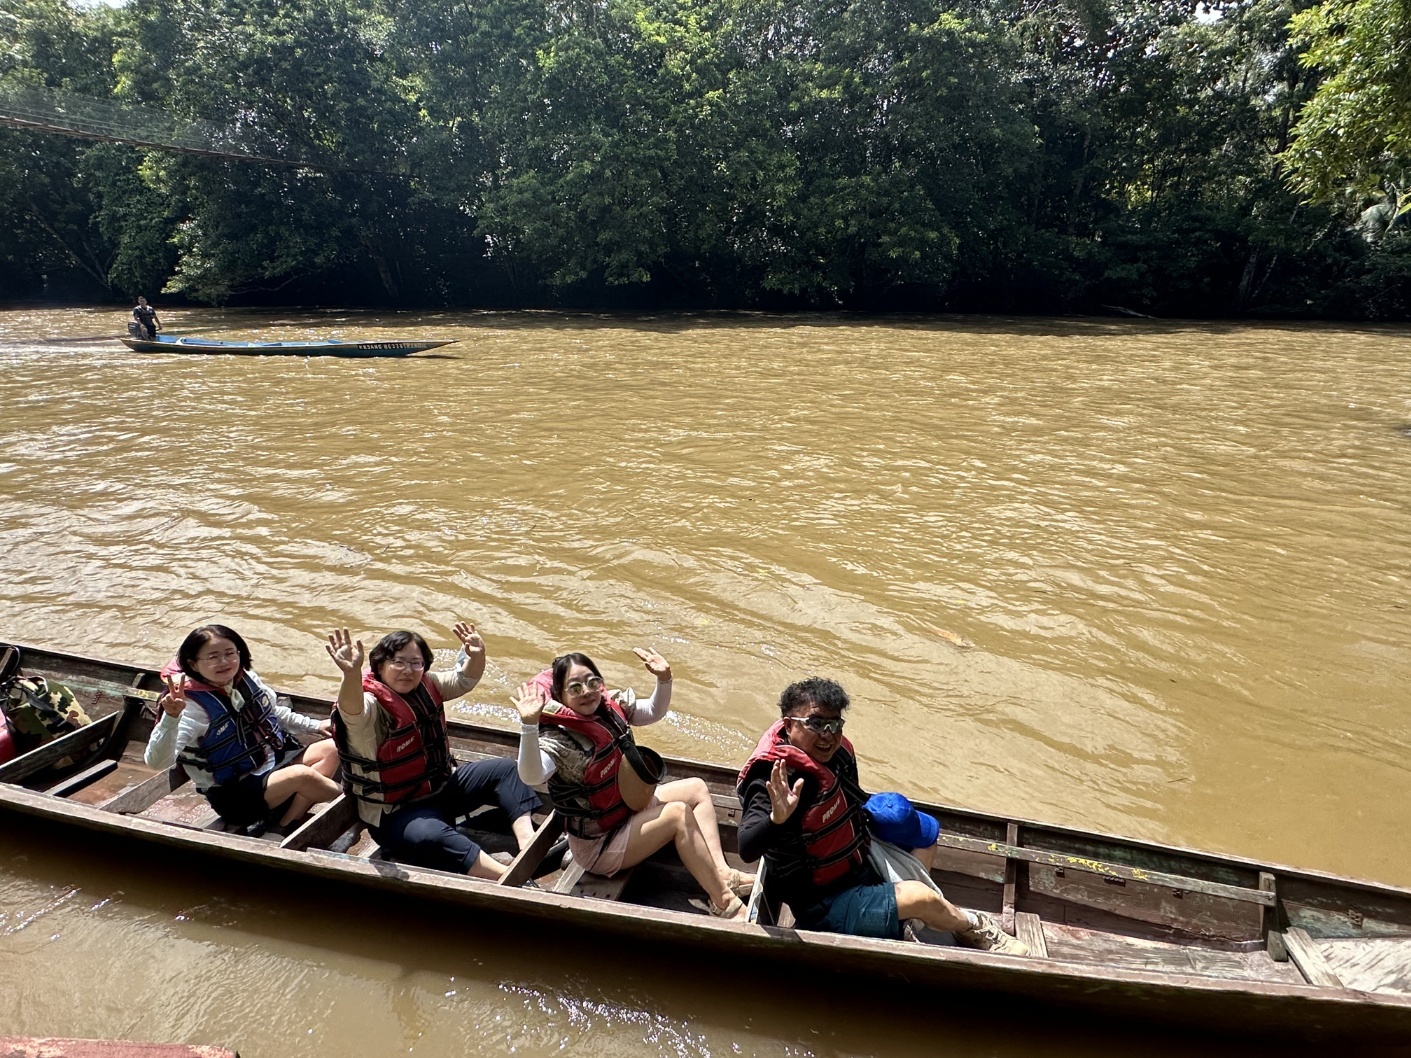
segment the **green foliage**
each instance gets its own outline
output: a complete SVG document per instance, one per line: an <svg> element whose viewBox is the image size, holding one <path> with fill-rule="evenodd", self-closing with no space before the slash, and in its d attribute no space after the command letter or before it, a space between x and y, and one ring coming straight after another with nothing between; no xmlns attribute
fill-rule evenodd
<svg viewBox="0 0 1411 1058"><path fill-rule="evenodd" d="M1334 0L1303 12L1300 0L796 0L136 0L122 9L72 7L59 0L0 0L0 80L138 103L220 126L232 148L301 164L269 165L89 144L0 129L0 204L15 221L0 237L0 292L114 295L157 290L202 301L313 300L966 308L1012 312L1097 311L1109 304L1155 314L1403 315L1411 310L1405 232L1396 222L1406 203L1408 0Z"/></svg>
<svg viewBox="0 0 1411 1058"><path fill-rule="evenodd" d="M93 161L103 153L101 147L20 130L0 129L0 212L8 221L0 233L0 296L29 296L47 289L71 296L105 296L114 292L110 272L117 251L96 219L98 204L90 174ZM0 90L9 85L53 87L102 96L111 91L111 43L115 14L107 9L80 12L57 0L0 0ZM136 154L128 152L130 165L136 165Z"/></svg>
<svg viewBox="0 0 1411 1058"><path fill-rule="evenodd" d="M1411 0L1328 0L1293 17L1291 25L1294 42L1304 48L1303 62L1323 75L1317 91L1299 114L1292 146L1285 156L1295 186L1304 193L1325 200L1359 200L1384 196L1391 199L1395 214L1411 208L1411 57Z"/></svg>

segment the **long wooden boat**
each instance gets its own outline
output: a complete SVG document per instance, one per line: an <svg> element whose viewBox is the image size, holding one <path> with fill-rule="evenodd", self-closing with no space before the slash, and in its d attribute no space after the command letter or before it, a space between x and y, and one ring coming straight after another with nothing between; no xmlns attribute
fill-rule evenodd
<svg viewBox="0 0 1411 1058"><path fill-rule="evenodd" d="M340 339L299 340L276 342L228 341L196 337L176 337L157 335L153 340L125 337L119 339L129 348L138 352L155 352L193 354L328 356L360 358L375 357L400 357L452 344L455 340L420 339L347 341Z"/></svg>
<svg viewBox="0 0 1411 1058"><path fill-rule="evenodd" d="M572 862L526 887L562 830L556 815L542 816L533 843L514 857L505 878L495 883L390 862L370 839L347 798L340 798L288 833L253 837L227 832L179 769L154 774L142 761L160 683L155 670L22 646L23 672L60 680L74 690L94 722L0 765L0 813L37 817L53 828L57 840L80 840L85 831L380 890L430 905L456 905L462 914L511 915L747 960L774 960L808 972L895 979L937 995L966 991L998 993L1036 1003L1240 1032L1367 1039L1411 1040L1411 890L934 804L921 805L943 823L933 876L955 903L991 912L1030 946L1029 957L1003 956L957 947L923 930L923 942L872 940L794 929L788 909L755 900L752 924L720 922L705 913L702 895L669 850L611 880L583 874ZM667 761L671 777L700 776L712 789L726 854L737 866L735 768L676 759ZM460 759L514 755L518 733L452 719L453 744ZM514 851L506 820L487 810L463 823L488 850ZM292 707L315 718L327 717L331 703L294 694Z"/></svg>
<svg viewBox="0 0 1411 1058"><path fill-rule="evenodd" d="M0 1036L0 1058L239 1058L238 1053L224 1047L204 1045L47 1037Z"/></svg>

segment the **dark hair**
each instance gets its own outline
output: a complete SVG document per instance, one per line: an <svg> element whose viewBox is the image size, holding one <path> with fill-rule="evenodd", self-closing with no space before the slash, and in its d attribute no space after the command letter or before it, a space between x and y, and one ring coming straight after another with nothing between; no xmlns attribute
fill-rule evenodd
<svg viewBox="0 0 1411 1058"><path fill-rule="evenodd" d="M823 709L840 713L849 707L850 699L840 684L833 680L819 677L811 677L791 684L780 694L779 705L782 716L792 716L811 705L815 705Z"/></svg>
<svg viewBox="0 0 1411 1058"><path fill-rule="evenodd" d="M383 636L372 649L369 656L369 665L374 675L380 680L382 679L381 668L410 643L415 643L419 649L426 670L430 670L433 659L432 652L423 637L415 632L400 630Z"/></svg>
<svg viewBox="0 0 1411 1058"><path fill-rule="evenodd" d="M251 657L248 647L241 636L229 627L219 624L209 624L195 629L184 639L177 651L177 659L182 672L191 679L204 682L204 678L199 675L195 668L195 662L202 648L217 637L227 639L234 644L238 652L241 669L248 672L252 666Z"/></svg>
<svg viewBox="0 0 1411 1058"><path fill-rule="evenodd" d="M555 701L563 702L564 685L569 671L574 665L581 665L587 668L595 675L602 679L600 671L592 660L584 654L576 652L570 652L554 658L551 664L552 678L552 696Z"/></svg>

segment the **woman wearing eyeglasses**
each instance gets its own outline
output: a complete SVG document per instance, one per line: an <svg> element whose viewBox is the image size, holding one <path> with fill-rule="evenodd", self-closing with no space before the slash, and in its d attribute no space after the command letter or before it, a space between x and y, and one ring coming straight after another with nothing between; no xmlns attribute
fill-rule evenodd
<svg viewBox="0 0 1411 1058"><path fill-rule="evenodd" d="M638 648L633 651L656 680L654 694L644 702L629 691L608 695L598 666L586 654L570 653L554 659L551 669L520 687L514 702L522 718L518 760L519 778L546 791L552 803L564 818L573 859L590 873L608 876L639 863L668 844L674 844L684 866L706 891L713 916L742 920L747 912L741 898L749 893L755 879L728 866L722 852L713 800L703 779L691 778L662 783L635 812L624 798L621 777L637 752L630 728L657 722L669 713L672 683L671 667L659 653Z"/></svg>
<svg viewBox="0 0 1411 1058"><path fill-rule="evenodd" d="M533 837L532 811L539 806L539 797L518 778L513 759L483 760L456 765L451 750L443 702L466 694L477 685L486 665L484 642L471 624L457 623L453 630L463 649L456 668L432 673L432 652L421 635L403 630L386 635L374 646L368 659L371 670L363 672L364 647L344 629L330 633L326 650L343 674L334 715L334 738L344 766L344 780L372 837L390 857L402 862L489 879L499 878L507 870L454 825L458 818L484 805L498 804L510 820L513 833L521 849Z"/></svg>
<svg viewBox="0 0 1411 1058"><path fill-rule="evenodd" d="M339 764L329 725L304 716L283 705L253 670L249 649L240 635L222 624L209 624L191 631L161 673L167 688L157 703L162 712L150 735L144 758L149 767L165 770L178 762L224 821L256 833L271 825L285 826L304 815L313 804L333 800L341 791L331 777ZM292 736L316 736L307 749Z"/></svg>
<svg viewBox="0 0 1411 1058"><path fill-rule="evenodd" d="M888 939L901 939L903 923L913 918L934 929L952 933L962 945L1005 954L1027 954L1025 945L1002 931L986 913L957 909L936 889L919 880L885 882L869 857L870 825L863 808L868 799L859 784L857 764L851 743L842 734L849 697L836 681L814 677L789 685L780 696L781 719L768 729L741 771L737 787L743 808L738 831L739 853L745 862L768 859L766 889L770 896L789 905L800 928Z"/></svg>

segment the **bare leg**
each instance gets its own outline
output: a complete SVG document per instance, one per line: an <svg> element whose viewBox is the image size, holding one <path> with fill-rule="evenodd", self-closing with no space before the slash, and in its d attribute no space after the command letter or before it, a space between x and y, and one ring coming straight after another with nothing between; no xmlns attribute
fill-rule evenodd
<svg viewBox="0 0 1411 1058"><path fill-rule="evenodd" d="M531 841L536 831L530 813L525 814L513 820L511 826L519 849L523 850Z"/></svg>
<svg viewBox="0 0 1411 1058"><path fill-rule="evenodd" d="M693 778L678 780L663 784L656 791L657 798L663 802L680 802L689 806L708 849L717 872L728 888L732 870L726 862L719 837L718 824L715 808L709 789L702 779Z"/></svg>
<svg viewBox="0 0 1411 1058"><path fill-rule="evenodd" d="M719 869L690 805L680 801L672 801L649 807L633 816L629 824L629 837L623 860L623 866L635 865L670 842L674 842L677 852L688 871L703 888L714 905L721 909L727 908L734 897ZM743 907L738 917L744 918Z"/></svg>
<svg viewBox="0 0 1411 1058"><path fill-rule="evenodd" d="M498 879L506 872L507 868L493 859L482 850L479 854L476 861L467 872L469 876L494 880Z"/></svg>
<svg viewBox="0 0 1411 1058"><path fill-rule="evenodd" d="M330 780L340 764L336 746L332 739L323 739L306 748L293 762L307 767ZM284 826L301 817L315 804L333 800L341 792L334 783L332 787L336 792L330 797L321 795L328 792L329 787L321 785L311 792L307 787L299 789L279 825ZM266 792L266 802L272 807L282 802L283 797L270 802L268 786Z"/></svg>
<svg viewBox="0 0 1411 1058"><path fill-rule="evenodd" d="M330 766L328 750L323 747L333 747L332 740L325 740L309 748L297 758L298 763L292 763L271 773L266 784L264 795L266 806L274 808L292 796L293 800L279 823L283 826L301 817L314 804L334 800L342 790L329 776L337 765L337 753L334 747Z"/></svg>
<svg viewBox="0 0 1411 1058"><path fill-rule="evenodd" d="M920 919L926 926L940 931L955 932L971 928L968 917L942 896L923 882L907 880L895 884L899 920L904 921L911 918Z"/></svg>

